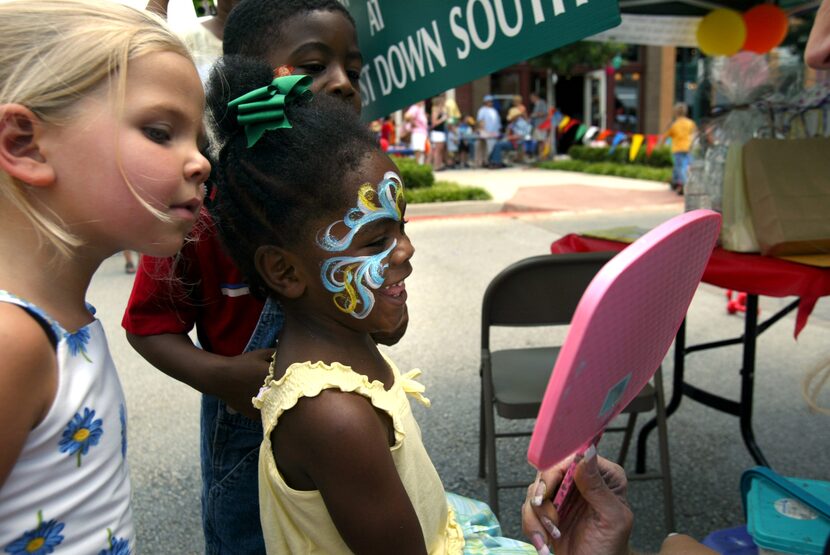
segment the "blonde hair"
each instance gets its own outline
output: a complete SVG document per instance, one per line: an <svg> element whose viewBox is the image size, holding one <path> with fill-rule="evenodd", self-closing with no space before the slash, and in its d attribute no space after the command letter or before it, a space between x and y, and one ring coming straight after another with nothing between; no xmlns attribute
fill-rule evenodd
<svg viewBox="0 0 830 555"><path fill-rule="evenodd" d="M674 105L673 111L675 116L679 116L686 117L688 114L688 107L685 103L679 102Z"/></svg>
<svg viewBox="0 0 830 555"><path fill-rule="evenodd" d="M126 88L128 60L153 52L175 52L193 61L185 46L167 27L163 20L156 15L107 0L13 0L0 3L0 108L5 104L19 104L26 107L45 123L58 124L68 122L76 115L72 110L78 102L106 81L115 93L117 114L122 114ZM57 214L33 202L24 183L0 170L0 200L10 203L30 220L38 234L54 245L63 255L69 255L71 247L79 246L80 240L66 230ZM150 211L158 212L139 197L127 180L128 187Z"/></svg>

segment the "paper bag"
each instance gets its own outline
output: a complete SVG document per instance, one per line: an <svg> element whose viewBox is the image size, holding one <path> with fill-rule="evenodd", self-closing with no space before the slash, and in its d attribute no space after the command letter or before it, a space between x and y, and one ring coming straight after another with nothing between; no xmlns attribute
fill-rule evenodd
<svg viewBox="0 0 830 555"><path fill-rule="evenodd" d="M747 197L743 163L743 145L739 143L732 143L727 151L724 167L723 189L721 202L722 210L722 226L720 236L721 246L727 250L739 252L758 252L760 248L755 233L752 220L750 207Z"/></svg>
<svg viewBox="0 0 830 555"><path fill-rule="evenodd" d="M763 255L789 255L823 253L830 252L830 138L810 138L806 139L752 139L746 143L743 150L745 178L753 225Z"/></svg>

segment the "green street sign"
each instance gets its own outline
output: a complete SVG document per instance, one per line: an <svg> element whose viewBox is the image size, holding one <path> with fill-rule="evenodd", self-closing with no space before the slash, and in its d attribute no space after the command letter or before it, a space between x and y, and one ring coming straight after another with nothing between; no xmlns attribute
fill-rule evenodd
<svg viewBox="0 0 830 555"><path fill-rule="evenodd" d="M564 45L571 43L618 25L621 20L617 0L340 0L353 16L357 24L360 45L364 58L361 81L364 120L375 119L446 90Z"/></svg>

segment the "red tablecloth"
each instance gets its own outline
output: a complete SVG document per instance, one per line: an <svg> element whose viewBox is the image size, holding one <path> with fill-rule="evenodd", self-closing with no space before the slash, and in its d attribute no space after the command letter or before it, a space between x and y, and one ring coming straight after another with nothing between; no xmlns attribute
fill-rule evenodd
<svg viewBox="0 0 830 555"><path fill-rule="evenodd" d="M775 297L798 296L800 301L796 316L795 338L806 325L809 316L820 297L830 295L830 269L814 267L756 254L738 253L715 248L703 275L702 281L720 287L753 294ZM575 234L569 234L552 243L551 252L555 254L578 252L621 251L626 247L627 243L583 236Z"/></svg>

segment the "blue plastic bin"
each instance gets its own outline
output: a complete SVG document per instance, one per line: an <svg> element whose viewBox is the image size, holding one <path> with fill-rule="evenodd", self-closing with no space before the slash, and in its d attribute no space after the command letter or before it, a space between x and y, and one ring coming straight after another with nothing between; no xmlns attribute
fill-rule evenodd
<svg viewBox="0 0 830 555"><path fill-rule="evenodd" d="M740 480L748 531L759 548L775 552L802 555L822 555L830 533L830 482L793 478L785 478L766 468L758 467L745 472Z"/></svg>

